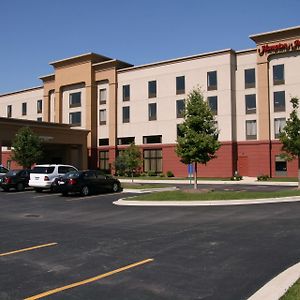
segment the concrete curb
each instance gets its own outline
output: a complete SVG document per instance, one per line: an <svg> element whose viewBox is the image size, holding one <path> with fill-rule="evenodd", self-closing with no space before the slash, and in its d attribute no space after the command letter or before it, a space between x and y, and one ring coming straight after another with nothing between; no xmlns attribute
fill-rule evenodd
<svg viewBox="0 0 300 300"><path fill-rule="evenodd" d="M282 296L285 294L289 287L291 287L300 277L300 262L287 269L275 277L266 284L248 299L249 300L277 300Z"/></svg>

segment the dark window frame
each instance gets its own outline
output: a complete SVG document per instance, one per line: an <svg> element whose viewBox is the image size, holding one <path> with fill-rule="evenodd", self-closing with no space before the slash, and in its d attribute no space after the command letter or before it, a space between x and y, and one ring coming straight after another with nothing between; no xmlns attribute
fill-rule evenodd
<svg viewBox="0 0 300 300"><path fill-rule="evenodd" d="M257 138L257 120L246 120L245 125L246 140L256 140ZM250 133L248 136L247 131L248 131L247 128L248 130L247 124L251 124L249 123L254 123L256 124L255 128L256 128L255 132L256 131L255 135L253 134L250 135Z"/></svg>
<svg viewBox="0 0 300 300"><path fill-rule="evenodd" d="M99 104L101 105L106 104L107 100L107 89L105 88L100 88L99 91ZM104 101L102 98L101 100L101 91L105 91L105 97Z"/></svg>
<svg viewBox="0 0 300 300"><path fill-rule="evenodd" d="M149 103L148 106L148 119L149 121L153 121L157 120L157 103Z"/></svg>
<svg viewBox="0 0 300 300"><path fill-rule="evenodd" d="M153 81L148 81L148 98L156 98L157 96L157 81L155 80L151 80Z"/></svg>
<svg viewBox="0 0 300 300"><path fill-rule="evenodd" d="M42 107L42 100L37 100L37 112L38 114L43 112L41 111L43 110Z"/></svg>
<svg viewBox="0 0 300 300"><path fill-rule="evenodd" d="M285 84L285 71L284 64L280 64L278 65L273 65L273 85L280 85Z"/></svg>
<svg viewBox="0 0 300 300"><path fill-rule="evenodd" d="M255 88L256 86L256 77L255 68L250 68L252 69L245 69L244 72L244 77L245 89L251 88Z"/></svg>
<svg viewBox="0 0 300 300"><path fill-rule="evenodd" d="M123 107L122 108L122 123L130 123L130 106L125 106Z"/></svg>
<svg viewBox="0 0 300 300"><path fill-rule="evenodd" d="M245 113L248 114L256 114L256 94L247 94L249 95L245 95ZM253 101L253 97L254 95L255 107L251 107L251 105L248 105Z"/></svg>
<svg viewBox="0 0 300 300"><path fill-rule="evenodd" d="M286 111L285 102L285 91L277 91L273 93L273 98L274 112L284 112ZM283 95L283 99L279 98ZM283 102L283 104L281 103L279 102ZM278 103L280 104L275 104Z"/></svg>
<svg viewBox="0 0 300 300"><path fill-rule="evenodd" d="M100 109L99 112L99 125L106 125L107 123L107 113L106 109ZM105 120L102 120L101 117L101 112L104 112Z"/></svg>
<svg viewBox="0 0 300 300"><path fill-rule="evenodd" d="M207 98L207 102L210 109L213 114L214 115L218 115L218 96L208 96Z"/></svg>
<svg viewBox="0 0 300 300"><path fill-rule="evenodd" d="M179 118L184 118L185 108L185 99L179 99L177 100L176 101L176 117Z"/></svg>
<svg viewBox="0 0 300 300"><path fill-rule="evenodd" d="M123 85L122 90L122 97L123 101L130 101L130 86L128 83L127 85Z"/></svg>
<svg viewBox="0 0 300 300"><path fill-rule="evenodd" d="M177 76L176 79L176 95L186 94L185 93L185 76Z"/></svg>
<svg viewBox="0 0 300 300"><path fill-rule="evenodd" d="M81 107L81 92L74 92L69 94L69 108ZM78 100L79 98L79 102Z"/></svg>
<svg viewBox="0 0 300 300"><path fill-rule="evenodd" d="M27 114L27 102L23 102L22 105L22 116L26 116Z"/></svg>
<svg viewBox="0 0 300 300"><path fill-rule="evenodd" d="M216 71L211 71L207 72L207 89L208 91L217 90L218 88L217 71L215 70ZM212 80L213 82L213 83L211 82ZM213 76L215 77L210 77Z"/></svg>
<svg viewBox="0 0 300 300"><path fill-rule="evenodd" d="M70 112L69 115L69 124L72 126L81 126L81 120L82 122L81 116L81 112ZM80 121L78 122L74 122L73 124L73 117L75 117L76 116L80 116Z"/></svg>

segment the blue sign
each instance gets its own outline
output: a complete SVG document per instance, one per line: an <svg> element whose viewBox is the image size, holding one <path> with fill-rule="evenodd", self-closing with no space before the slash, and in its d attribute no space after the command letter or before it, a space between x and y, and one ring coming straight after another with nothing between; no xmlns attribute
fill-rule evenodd
<svg viewBox="0 0 300 300"><path fill-rule="evenodd" d="M188 164L188 177L193 177L194 167L192 163L190 164Z"/></svg>

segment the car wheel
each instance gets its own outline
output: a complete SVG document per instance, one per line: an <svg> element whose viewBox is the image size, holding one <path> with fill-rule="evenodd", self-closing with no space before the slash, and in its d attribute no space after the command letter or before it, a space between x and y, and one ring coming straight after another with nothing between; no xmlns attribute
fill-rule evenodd
<svg viewBox="0 0 300 300"><path fill-rule="evenodd" d="M114 192L118 192L119 190L119 185L116 183L114 183L112 187L112 191Z"/></svg>
<svg viewBox="0 0 300 300"><path fill-rule="evenodd" d="M19 192L24 191L25 188L24 184L20 182L20 184L19 182L16 186L16 190Z"/></svg>
<svg viewBox="0 0 300 300"><path fill-rule="evenodd" d="M34 188L34 189L37 193L41 193L43 189L41 188Z"/></svg>
<svg viewBox="0 0 300 300"><path fill-rule="evenodd" d="M88 186L83 186L81 189L81 195L84 196L88 196L90 192Z"/></svg>

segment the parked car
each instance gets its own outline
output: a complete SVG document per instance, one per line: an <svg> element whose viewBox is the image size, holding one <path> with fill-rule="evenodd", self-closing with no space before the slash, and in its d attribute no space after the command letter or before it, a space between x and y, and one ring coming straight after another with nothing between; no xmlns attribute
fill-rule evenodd
<svg viewBox="0 0 300 300"><path fill-rule="evenodd" d="M0 178L4 176L9 170L1 165L0 166Z"/></svg>
<svg viewBox="0 0 300 300"><path fill-rule="evenodd" d="M96 193L102 191L109 191L116 192L121 190L121 184L119 180L109 175L104 175L101 171L95 170L87 170L83 171L76 171L70 172L61 177L58 181L59 189L64 196L68 195L70 193L79 193L83 196L86 196L92 193Z"/></svg>
<svg viewBox="0 0 300 300"><path fill-rule="evenodd" d="M10 170L1 178L0 179L0 184L1 188L5 191L9 191L12 187L18 191L23 191L28 185L29 180L30 176L30 171L32 170Z"/></svg>
<svg viewBox="0 0 300 300"><path fill-rule="evenodd" d="M73 166L69 165L55 164L46 164L42 165L36 165L32 170L30 174L29 186L34 188L36 192L41 192L41 191L46 189L48 190L55 191L56 183L55 179L71 171L78 171L76 170L78 169Z"/></svg>

